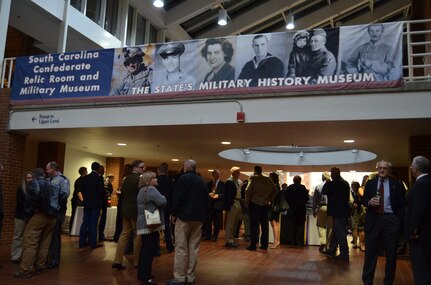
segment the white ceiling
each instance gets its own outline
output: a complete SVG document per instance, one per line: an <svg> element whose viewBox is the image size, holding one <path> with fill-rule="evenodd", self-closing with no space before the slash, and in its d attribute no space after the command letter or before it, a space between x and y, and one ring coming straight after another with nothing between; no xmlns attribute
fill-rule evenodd
<svg viewBox="0 0 431 285"><path fill-rule="evenodd" d="M276 146L281 145L349 147L369 151L377 154L377 159L386 159L392 161L395 166L409 166L409 136L431 135L431 119L413 119L411 120L388 120L312 122L266 123L251 124L245 123L222 125L165 126L141 127L94 128L76 129L36 130L25 131L29 133L28 142L45 141L60 141L66 143L68 148L79 150L104 156L111 151L115 157L125 157L127 161L142 159L150 166L157 166L163 162L168 162L173 170L181 168L184 160L190 158L195 159L198 164L198 170L204 176L208 176L207 170L216 168L221 170L226 178L231 166L238 165L245 171L251 171L254 164L233 162L217 156L219 152L229 148L244 148L252 146ZM322 166L295 166L263 165L264 171L320 171L327 170L334 165ZM376 160L352 165L341 165L341 170L372 171L375 165ZM342 141L347 138L353 138L356 142L352 145L346 145ZM116 142L127 142L127 147L116 146ZM232 141L230 146L221 145L221 141ZM178 158L181 162L172 162L171 158Z"/></svg>

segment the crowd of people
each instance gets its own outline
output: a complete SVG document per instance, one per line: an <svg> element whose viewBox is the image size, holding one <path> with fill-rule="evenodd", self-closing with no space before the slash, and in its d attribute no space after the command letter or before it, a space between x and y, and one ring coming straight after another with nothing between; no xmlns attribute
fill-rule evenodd
<svg viewBox="0 0 431 285"><path fill-rule="evenodd" d="M375 172L364 177L362 183L354 182L350 184L342 178L340 169L336 167L322 174L322 183L316 186L312 198L299 176L295 176L291 185L281 184L277 173L270 173L269 177L263 175L262 167L255 165L253 175L243 182L239 179L240 167L231 167L229 179L222 181L218 169L212 172L212 180L206 184L196 171L196 161L186 160L180 174L173 178L168 176L168 166L165 162L157 168L157 174L147 170L143 160L135 160L128 167L117 194L119 195L117 245L112 265L113 270L124 270L127 266L123 264L125 254L132 240L133 247L133 265L137 270L137 278L145 284L156 284L152 272L152 259L160 254L160 233L164 233L167 252L175 252L173 274L173 279L167 281L166 285L185 284L194 284L197 259L201 240L217 241L222 227L223 213L227 214L224 246L233 250L240 247L236 240L242 228L244 240L249 243L245 249L251 251L275 249L280 245L280 212L288 215L288 240L294 246L305 246L304 238L307 203L311 200L320 242L319 251L330 258L342 262L349 262L348 229L353 233L352 245L365 253L362 277L364 284L372 284L378 256L384 254L386 260L384 284L393 284L396 268L398 249L408 244L415 284L428 284L430 277L430 252L431 196L430 162L426 157L418 156L413 159L410 169L416 181L409 191L403 182L391 174L391 163L384 160L378 161ZM59 266L61 253L61 231L70 189L70 182L60 171L60 165L55 162L49 162L44 169L38 168L31 172L26 172L16 194L17 201L14 234L11 253L11 261L20 264L20 270L13 275L17 278L29 278L46 270ZM71 206L84 205L84 215L79 234L79 247L99 248L103 239L103 216L113 191L113 174L104 178L104 167L93 161L89 175L85 166L79 169L80 177L76 180ZM273 230L274 239L271 246L269 240L269 221ZM155 214L157 222L150 221L149 216ZM74 208L71 215L77 214Z"/></svg>

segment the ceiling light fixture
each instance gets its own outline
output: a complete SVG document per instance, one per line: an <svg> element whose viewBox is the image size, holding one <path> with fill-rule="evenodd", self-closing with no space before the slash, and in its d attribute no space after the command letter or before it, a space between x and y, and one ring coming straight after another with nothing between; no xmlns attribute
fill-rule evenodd
<svg viewBox="0 0 431 285"><path fill-rule="evenodd" d="M154 7L160 8L164 7L164 1L162 0L154 0L153 2L153 6L156 6Z"/></svg>
<svg viewBox="0 0 431 285"><path fill-rule="evenodd" d="M352 139L347 139L343 141L345 142L343 143L353 143L356 141Z"/></svg>
<svg viewBox="0 0 431 285"><path fill-rule="evenodd" d="M127 146L127 144L125 143L117 143L118 146Z"/></svg>
<svg viewBox="0 0 431 285"><path fill-rule="evenodd" d="M287 19L284 14L283 12L283 15L285 19L286 24L286 28L287 30L291 30L295 28L294 21L294 15L290 12L287 17Z"/></svg>
<svg viewBox="0 0 431 285"><path fill-rule="evenodd" d="M221 143L221 144L226 145L230 145L231 143L232 142L224 141L222 142Z"/></svg>
<svg viewBox="0 0 431 285"><path fill-rule="evenodd" d="M218 18L218 25L223 26L227 25L227 19L228 17L227 12L222 6L220 10L219 9Z"/></svg>
<svg viewBox="0 0 431 285"><path fill-rule="evenodd" d="M112 155L112 153L108 152L107 155Z"/></svg>
<svg viewBox="0 0 431 285"><path fill-rule="evenodd" d="M208 169L208 172L213 172L215 170L211 169Z"/></svg>
<svg viewBox="0 0 431 285"><path fill-rule="evenodd" d="M178 160L180 159L172 158L171 161L176 162L180 161Z"/></svg>

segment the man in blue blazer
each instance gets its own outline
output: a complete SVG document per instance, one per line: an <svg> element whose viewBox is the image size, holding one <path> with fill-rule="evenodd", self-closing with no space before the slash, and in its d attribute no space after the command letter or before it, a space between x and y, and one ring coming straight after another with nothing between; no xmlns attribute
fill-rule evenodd
<svg viewBox="0 0 431 285"><path fill-rule="evenodd" d="M407 199L407 204L405 230L406 239L409 243L410 247L410 256L415 283L416 285L429 284L431 281L431 221L431 179L429 175L430 163L428 159L422 156L418 156L413 159L411 167L411 173L417 179L409 193Z"/></svg>
<svg viewBox="0 0 431 285"><path fill-rule="evenodd" d="M367 209L365 220L365 238L366 246L362 278L365 285L373 284L374 274L377 261L380 245L384 245L386 260L384 284L386 285L393 284L396 268L397 249L398 239L401 230L405 212L405 206L406 200L404 187L399 181L392 179L389 175L392 163L382 160L377 163L377 176L367 182L364 193L363 202Z"/></svg>

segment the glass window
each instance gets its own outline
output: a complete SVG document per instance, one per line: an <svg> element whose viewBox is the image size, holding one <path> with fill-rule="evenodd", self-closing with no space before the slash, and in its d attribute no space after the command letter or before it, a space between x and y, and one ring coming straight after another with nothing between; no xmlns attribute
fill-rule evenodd
<svg viewBox="0 0 431 285"><path fill-rule="evenodd" d="M150 43L156 43L157 41L157 29L152 25L150 25L149 44Z"/></svg>
<svg viewBox="0 0 431 285"><path fill-rule="evenodd" d="M135 44L138 45L145 44L145 38L146 24L146 20L142 15L138 14L137 19L136 35L136 39Z"/></svg>
<svg viewBox="0 0 431 285"><path fill-rule="evenodd" d="M82 11L82 0L71 0L70 5L77 9L77 10Z"/></svg>
<svg viewBox="0 0 431 285"><path fill-rule="evenodd" d="M127 28L126 41L126 45L130 46L131 45L131 41L133 25L133 17L134 11L133 7L129 6L128 12L127 23Z"/></svg>
<svg viewBox="0 0 431 285"><path fill-rule="evenodd" d="M117 0L107 0L106 13L104 29L111 33L112 35L117 36L117 23L119 7L119 1Z"/></svg>
<svg viewBox="0 0 431 285"><path fill-rule="evenodd" d="M87 3L86 16L91 19L95 22L99 24L100 19L101 7L101 1L99 0L87 0Z"/></svg>

